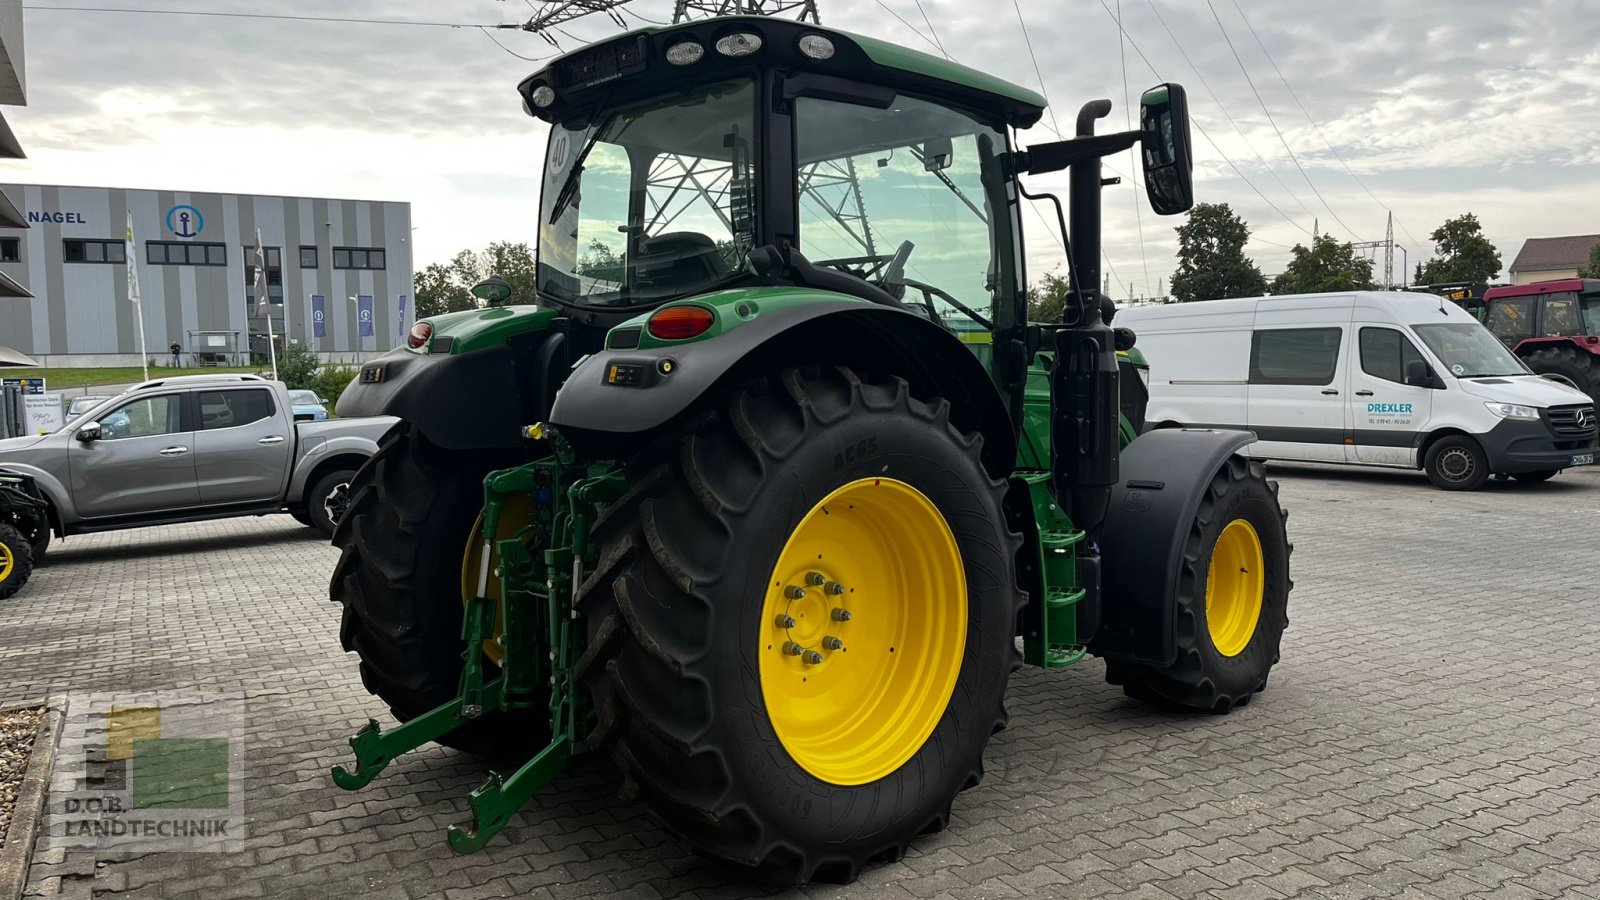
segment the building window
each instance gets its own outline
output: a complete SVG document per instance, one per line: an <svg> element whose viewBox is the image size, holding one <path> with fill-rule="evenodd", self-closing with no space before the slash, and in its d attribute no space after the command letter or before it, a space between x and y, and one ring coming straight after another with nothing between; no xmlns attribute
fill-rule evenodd
<svg viewBox="0 0 1600 900"><path fill-rule="evenodd" d="M318 264L318 252L316 246L307 246L303 245L299 248L300 260L300 266L303 268L317 268Z"/></svg>
<svg viewBox="0 0 1600 900"><path fill-rule="evenodd" d="M1256 331L1253 335L1249 377L1250 384L1328 385L1332 382L1337 366L1342 328L1327 328L1279 329Z"/></svg>
<svg viewBox="0 0 1600 900"><path fill-rule="evenodd" d="M225 245L217 243L200 243L147 241L147 263L158 265L224 266L228 263L226 259Z"/></svg>
<svg viewBox="0 0 1600 900"><path fill-rule="evenodd" d="M386 254L384 248L333 248L333 269L381 270L386 268Z"/></svg>
<svg viewBox="0 0 1600 900"><path fill-rule="evenodd" d="M263 247L267 272L268 295L273 304L279 305L283 304L283 291L281 250L277 247ZM253 309L257 302L254 291L255 281L255 247L252 245L244 247L244 281L246 288L246 309Z"/></svg>
<svg viewBox="0 0 1600 900"><path fill-rule="evenodd" d="M63 239L64 261L70 263L125 263L124 242L120 240L80 239Z"/></svg>
<svg viewBox="0 0 1600 900"><path fill-rule="evenodd" d="M0 262L20 262L20 237L0 237Z"/></svg>

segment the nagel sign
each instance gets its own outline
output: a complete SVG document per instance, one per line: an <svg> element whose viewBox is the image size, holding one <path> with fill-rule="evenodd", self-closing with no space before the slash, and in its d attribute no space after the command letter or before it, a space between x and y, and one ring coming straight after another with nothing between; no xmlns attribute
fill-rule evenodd
<svg viewBox="0 0 1600 900"><path fill-rule="evenodd" d="M87 224L86 220L82 214L77 212L55 211L46 211L30 210L27 214L27 220L31 223L78 224Z"/></svg>

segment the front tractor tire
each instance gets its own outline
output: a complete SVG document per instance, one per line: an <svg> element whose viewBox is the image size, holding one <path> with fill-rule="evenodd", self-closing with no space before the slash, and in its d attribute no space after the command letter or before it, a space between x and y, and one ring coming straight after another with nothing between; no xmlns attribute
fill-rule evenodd
<svg viewBox="0 0 1600 900"><path fill-rule="evenodd" d="M330 583L331 598L343 606L340 636L344 650L358 654L363 686L386 703L399 721L406 722L456 697L463 667L463 566L472 559L471 545L482 504L484 475L510 461L440 450L403 423L385 436L377 453L350 479L348 506L332 537L341 554ZM497 758L524 758L546 745L550 733L548 713L539 710L515 713L491 712L437 739L451 748ZM494 678L498 669L487 659L484 678Z"/></svg>
<svg viewBox="0 0 1600 900"><path fill-rule="evenodd" d="M1525 356L1526 365L1536 374L1554 374L1563 376L1600 404L1600 357L1569 344L1542 347Z"/></svg>
<svg viewBox="0 0 1600 900"><path fill-rule="evenodd" d="M9 598L18 592L28 580L33 567L31 546L29 540L17 529L10 525L0 524L0 601Z"/></svg>
<svg viewBox="0 0 1600 900"><path fill-rule="evenodd" d="M1129 696L1161 706L1223 714L1248 703L1254 694L1264 689L1272 666L1278 661L1281 636L1287 625L1287 599L1291 586L1286 516L1279 503L1277 483L1266 480L1263 464L1232 455L1213 476L1190 527L1185 545L1176 614L1177 658L1164 667L1108 659L1106 677Z"/></svg>
<svg viewBox="0 0 1600 900"><path fill-rule="evenodd" d="M843 368L820 373L793 371L743 387L723 406L694 422L674 445L635 462L634 485L594 526L601 561L578 595L590 639L575 673L594 699L598 722L589 744L608 746L624 776L624 787L702 854L731 863L774 882L851 881L869 861L899 859L915 836L943 828L957 792L979 783L987 739L1006 722L1003 698L1010 673L1021 661L1012 634L1024 597L1017 587L1014 559L1021 539L1003 523L1004 482L989 477L978 460L982 438L951 425L947 401L915 398L900 379L871 380Z"/></svg>

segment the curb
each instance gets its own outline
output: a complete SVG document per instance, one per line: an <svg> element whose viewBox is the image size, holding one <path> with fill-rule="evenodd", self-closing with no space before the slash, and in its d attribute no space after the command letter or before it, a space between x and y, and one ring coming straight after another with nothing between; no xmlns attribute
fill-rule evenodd
<svg viewBox="0 0 1600 900"><path fill-rule="evenodd" d="M62 719L62 712L54 707L46 710L35 736L31 758L23 779L5 842L0 848L0 900L13 900L20 897L25 887L38 827L44 816L45 805Z"/></svg>

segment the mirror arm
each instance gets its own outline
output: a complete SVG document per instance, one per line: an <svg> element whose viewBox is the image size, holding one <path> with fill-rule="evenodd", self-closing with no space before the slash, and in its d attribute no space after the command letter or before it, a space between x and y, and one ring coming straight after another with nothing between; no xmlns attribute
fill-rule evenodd
<svg viewBox="0 0 1600 900"><path fill-rule="evenodd" d="M1112 155L1129 149L1142 141L1142 132L1134 131L1085 137L1036 145L1018 154L1016 165L1017 170L1028 174L1037 174L1064 170L1076 163Z"/></svg>

